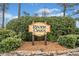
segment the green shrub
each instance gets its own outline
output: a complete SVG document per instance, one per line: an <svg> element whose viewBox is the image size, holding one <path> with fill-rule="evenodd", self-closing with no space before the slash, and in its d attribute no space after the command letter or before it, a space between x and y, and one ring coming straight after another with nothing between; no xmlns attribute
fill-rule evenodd
<svg viewBox="0 0 79 59"><path fill-rule="evenodd" d="M75 48L76 47L77 39L76 35L63 35L65 36L60 36L58 39L58 43L66 47L71 48Z"/></svg>
<svg viewBox="0 0 79 59"><path fill-rule="evenodd" d="M32 39L32 34L28 32L22 32L21 38L25 41L31 41Z"/></svg>
<svg viewBox="0 0 79 59"><path fill-rule="evenodd" d="M12 30L0 29L0 41L8 37L12 37L16 35L17 34L13 31Z"/></svg>
<svg viewBox="0 0 79 59"><path fill-rule="evenodd" d="M77 41L76 46L79 47L79 39L77 39Z"/></svg>
<svg viewBox="0 0 79 59"><path fill-rule="evenodd" d="M75 30L75 34L78 34L79 36L79 28L76 28Z"/></svg>
<svg viewBox="0 0 79 59"><path fill-rule="evenodd" d="M77 39L76 46L79 47L79 35L76 35Z"/></svg>
<svg viewBox="0 0 79 59"><path fill-rule="evenodd" d="M56 41L57 39L56 38L58 38L61 35L73 34L75 32L75 19L69 17L28 17L26 16L26 17L20 17L19 21L18 19L14 19L9 22L8 23L6 26L7 29L10 29L16 31L18 33L18 32L21 32L22 33L22 36L21 36L23 40L31 40L31 33L28 33L28 25L30 25L32 23L32 21L35 21L35 22L44 22L47 21L48 24L51 25L51 32L53 33L52 35L50 34L47 35L50 36L50 37L48 37L49 39L48 40L55 40ZM51 39L50 37L52 37ZM56 40L55 39L56 39Z"/></svg>
<svg viewBox="0 0 79 59"><path fill-rule="evenodd" d="M57 41L58 36L53 34L54 33L48 33L48 37L47 35L48 41Z"/></svg>
<svg viewBox="0 0 79 59"><path fill-rule="evenodd" d="M13 37L9 37L5 39L0 42L0 52L7 52L17 49L20 45L21 47L22 40L19 38Z"/></svg>
<svg viewBox="0 0 79 59"><path fill-rule="evenodd" d="M5 29L0 29L0 52L8 52L16 49L20 46L22 41L21 38L21 34L20 32L17 36L16 33L14 31Z"/></svg>

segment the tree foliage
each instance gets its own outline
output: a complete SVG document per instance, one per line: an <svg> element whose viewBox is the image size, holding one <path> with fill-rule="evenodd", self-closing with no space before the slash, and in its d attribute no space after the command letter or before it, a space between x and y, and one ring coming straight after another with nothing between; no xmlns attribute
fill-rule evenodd
<svg viewBox="0 0 79 59"><path fill-rule="evenodd" d="M55 40L55 42L57 38L61 35L73 34L75 31L75 20L73 18L67 17L32 17L28 16L30 17L20 17L20 20L16 19L14 19L9 22L8 23L6 27L8 29L10 29L16 31L17 33L20 32L22 33L22 39L31 40L31 33L28 32L28 25L29 25L33 22L31 21L38 22L45 22L46 21L50 26L51 24L51 33L48 33L48 36L49 40ZM52 37L53 38L49 38L49 36ZM50 35L51 35L52 36L50 36Z"/></svg>
<svg viewBox="0 0 79 59"><path fill-rule="evenodd" d="M61 8L62 6L62 10L61 11L63 12L63 16L66 16L67 10L72 10L70 11L74 10L74 7L78 5L79 5L79 4L75 3L60 3L62 4L58 4ZM73 13L72 12L72 14L73 14Z"/></svg>

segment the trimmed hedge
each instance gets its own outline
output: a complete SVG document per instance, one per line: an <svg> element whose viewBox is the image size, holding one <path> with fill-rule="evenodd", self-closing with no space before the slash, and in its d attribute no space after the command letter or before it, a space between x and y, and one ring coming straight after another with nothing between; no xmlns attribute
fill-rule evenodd
<svg viewBox="0 0 79 59"><path fill-rule="evenodd" d="M79 46L79 35L63 35L65 36L61 36L58 38L58 42L59 44L69 48L74 48L78 46Z"/></svg>
<svg viewBox="0 0 79 59"><path fill-rule="evenodd" d="M51 33L48 34L48 40L52 40L53 41L54 40L54 41L57 41L57 39L60 35L67 35L67 34L72 34L75 33L75 19L69 17L32 17L30 16L28 17L26 16L26 17L24 17L22 16L19 20L18 19L14 19L9 22L8 23L6 26L7 29L10 29L16 31L17 33L21 32L22 33L22 36L21 37L24 40L28 41L29 40L30 41L31 40L31 33L28 32L28 25L30 25L32 23L32 21L35 21L35 22L44 22L47 21L47 23L51 25ZM51 36L49 37L49 36ZM52 37L50 38L50 37Z"/></svg>

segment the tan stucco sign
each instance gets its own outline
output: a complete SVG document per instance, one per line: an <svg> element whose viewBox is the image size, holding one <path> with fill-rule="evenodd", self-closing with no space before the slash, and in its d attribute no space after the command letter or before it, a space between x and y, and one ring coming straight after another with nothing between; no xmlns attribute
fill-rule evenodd
<svg viewBox="0 0 79 59"><path fill-rule="evenodd" d="M32 32L32 34L38 36L42 36L47 34L47 32L50 32L50 25L49 25L44 22L34 22L30 25L29 26L29 32Z"/></svg>

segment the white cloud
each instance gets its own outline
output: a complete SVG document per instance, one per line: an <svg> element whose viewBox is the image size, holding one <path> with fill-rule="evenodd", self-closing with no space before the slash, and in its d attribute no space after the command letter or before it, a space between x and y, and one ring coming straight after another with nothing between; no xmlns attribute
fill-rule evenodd
<svg viewBox="0 0 79 59"><path fill-rule="evenodd" d="M61 10L56 8L50 9L52 12L61 12Z"/></svg>
<svg viewBox="0 0 79 59"><path fill-rule="evenodd" d="M76 8L74 11L75 12L77 12Z"/></svg>
<svg viewBox="0 0 79 59"><path fill-rule="evenodd" d="M38 13L38 16L41 17L43 12L46 12L48 17L53 16L62 16L63 14L60 10L60 9L55 8L51 9L45 8L41 8L43 9L40 9L34 13Z"/></svg>
<svg viewBox="0 0 79 59"><path fill-rule="evenodd" d="M76 27L79 28L79 21L76 21Z"/></svg>
<svg viewBox="0 0 79 59"><path fill-rule="evenodd" d="M47 15L47 17L56 16L63 16L63 12L59 13L51 14ZM42 17L42 15L40 14L37 16Z"/></svg>
<svg viewBox="0 0 79 59"><path fill-rule="evenodd" d="M43 9L39 9L36 13L40 13L39 14L44 12L48 13L52 13L52 11L50 9L46 8L41 8Z"/></svg>
<svg viewBox="0 0 79 59"><path fill-rule="evenodd" d="M5 17L11 17L12 15L8 13L5 13ZM0 16L2 16L2 12L0 12Z"/></svg>
<svg viewBox="0 0 79 59"><path fill-rule="evenodd" d="M59 12L61 13L57 13L48 15L49 16L63 16L63 12Z"/></svg>
<svg viewBox="0 0 79 59"><path fill-rule="evenodd" d="M60 12L60 9L55 8L51 9L47 8L41 8L43 9L39 9L39 10L35 12L38 13L47 12L48 13L59 12Z"/></svg>
<svg viewBox="0 0 79 59"><path fill-rule="evenodd" d="M18 18L18 16L14 16L10 19L14 19Z"/></svg>
<svg viewBox="0 0 79 59"><path fill-rule="evenodd" d="M6 19L10 19L14 16L13 15L9 13L5 13L5 21ZM0 14L0 15L2 19L2 11Z"/></svg>
<svg viewBox="0 0 79 59"><path fill-rule="evenodd" d="M17 16L13 16L13 15L9 13L5 13L5 24L9 22L11 20L15 18L17 18ZM0 27L2 23L2 12L0 12Z"/></svg>

